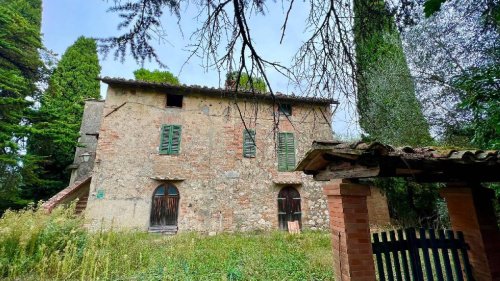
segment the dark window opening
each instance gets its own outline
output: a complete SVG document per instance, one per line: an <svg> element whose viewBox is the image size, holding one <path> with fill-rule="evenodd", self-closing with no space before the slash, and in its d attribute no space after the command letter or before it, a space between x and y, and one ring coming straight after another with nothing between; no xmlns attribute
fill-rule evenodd
<svg viewBox="0 0 500 281"><path fill-rule="evenodd" d="M167 94L167 99L166 106L169 107L177 107L182 108L183 98L183 96L181 95Z"/></svg>
<svg viewBox="0 0 500 281"><path fill-rule="evenodd" d="M279 104L279 112L287 116L291 116L292 114L292 106L289 104Z"/></svg>
<svg viewBox="0 0 500 281"><path fill-rule="evenodd" d="M294 221L298 221L301 228L301 200L299 192L294 188L289 186L281 189L278 195L278 213L279 225L280 229L284 230L288 230L288 222Z"/></svg>

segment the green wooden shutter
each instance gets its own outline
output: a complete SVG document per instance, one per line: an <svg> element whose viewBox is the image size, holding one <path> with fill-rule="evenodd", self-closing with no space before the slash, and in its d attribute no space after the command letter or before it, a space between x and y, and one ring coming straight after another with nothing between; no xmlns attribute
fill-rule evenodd
<svg viewBox="0 0 500 281"><path fill-rule="evenodd" d="M169 154L170 142L170 137L171 125L163 125L161 129L160 136L160 142L159 153L162 154Z"/></svg>
<svg viewBox="0 0 500 281"><path fill-rule="evenodd" d="M181 133L181 125L163 125L161 130L161 134L159 152L161 154L179 154L180 149Z"/></svg>
<svg viewBox="0 0 500 281"><path fill-rule="evenodd" d="M295 146L293 133L279 133L278 138L278 171L292 171L295 167Z"/></svg>
<svg viewBox="0 0 500 281"><path fill-rule="evenodd" d="M286 133L279 133L278 138L278 170L281 171L285 171L287 170L286 159Z"/></svg>
<svg viewBox="0 0 500 281"><path fill-rule="evenodd" d="M295 146L294 137L293 133L288 133L287 136L286 144L287 156L287 170L292 171L295 169Z"/></svg>
<svg viewBox="0 0 500 281"><path fill-rule="evenodd" d="M256 147L254 142L255 140L255 131L253 130L248 130L244 129L243 134L243 156L249 158L251 158L255 157L256 153Z"/></svg>
<svg viewBox="0 0 500 281"><path fill-rule="evenodd" d="M180 149L181 135L181 126L179 125L172 125L171 135L171 142L169 154L179 154Z"/></svg>

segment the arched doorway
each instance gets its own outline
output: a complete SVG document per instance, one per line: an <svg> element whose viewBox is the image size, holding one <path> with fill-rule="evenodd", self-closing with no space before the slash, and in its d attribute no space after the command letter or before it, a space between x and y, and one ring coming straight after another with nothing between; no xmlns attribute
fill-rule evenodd
<svg viewBox="0 0 500 281"><path fill-rule="evenodd" d="M300 194L294 187L288 186L281 189L278 195L277 202L278 200L278 211L279 227L284 230L288 230L288 221L298 221L301 227L301 201Z"/></svg>
<svg viewBox="0 0 500 281"><path fill-rule="evenodd" d="M166 184L158 186L154 192L153 196L151 213L150 222L150 227L177 226L179 199L180 198L178 190L174 185L170 184Z"/></svg>

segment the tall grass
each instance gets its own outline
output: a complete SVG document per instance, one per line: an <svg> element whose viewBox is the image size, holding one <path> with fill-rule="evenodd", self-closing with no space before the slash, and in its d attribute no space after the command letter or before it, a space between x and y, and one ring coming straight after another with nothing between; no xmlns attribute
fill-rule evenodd
<svg viewBox="0 0 500 281"><path fill-rule="evenodd" d="M9 280L329 280L333 279L330 237L327 232L309 232L293 236L282 232L262 233L242 233L207 236L196 233L185 233L172 236L167 236L128 231L112 231L89 233L83 227L82 219L75 216L72 209L57 209L50 215L32 208L16 212L7 211L0 220L0 277Z"/></svg>

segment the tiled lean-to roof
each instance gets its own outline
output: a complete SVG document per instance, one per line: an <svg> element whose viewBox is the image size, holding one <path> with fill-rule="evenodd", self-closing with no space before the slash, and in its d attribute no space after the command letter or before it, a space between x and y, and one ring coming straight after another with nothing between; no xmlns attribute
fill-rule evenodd
<svg viewBox="0 0 500 281"><path fill-rule="evenodd" d="M396 147L376 142L371 143L361 142L350 143L334 141L315 141L311 149L300 162L296 170L313 175L319 180L326 180L330 178L358 178L381 177L412 177L417 180L438 182L451 181L500 181L500 152L496 150L483 150L455 149L435 147L423 147L419 148L407 147Z"/></svg>
<svg viewBox="0 0 500 281"><path fill-rule="evenodd" d="M136 80L132 80L119 78L104 77L99 80L111 86L148 89L165 90L173 91L172 93L184 95L195 94L217 97L235 97L246 99L273 100L273 96L269 93L254 92L248 91L240 91L236 92L231 89L218 88L194 85L174 85L166 83L150 82ZM327 105L332 104L338 104L338 101L332 99L312 97L308 97L293 95L288 95L277 92L273 94L276 102L303 103Z"/></svg>

